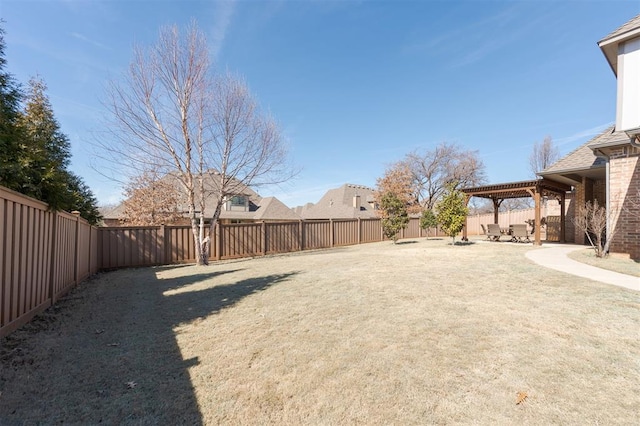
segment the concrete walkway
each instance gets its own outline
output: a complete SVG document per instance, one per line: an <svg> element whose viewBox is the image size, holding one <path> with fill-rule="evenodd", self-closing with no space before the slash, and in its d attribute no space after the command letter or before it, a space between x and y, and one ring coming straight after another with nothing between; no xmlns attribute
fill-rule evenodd
<svg viewBox="0 0 640 426"><path fill-rule="evenodd" d="M638 291L640 291L640 278L603 269L572 260L566 254L576 250L584 249L584 246L576 245L560 245L558 246L550 246L539 248L526 252L526 257L539 265L574 275L602 282L603 283L615 285Z"/></svg>

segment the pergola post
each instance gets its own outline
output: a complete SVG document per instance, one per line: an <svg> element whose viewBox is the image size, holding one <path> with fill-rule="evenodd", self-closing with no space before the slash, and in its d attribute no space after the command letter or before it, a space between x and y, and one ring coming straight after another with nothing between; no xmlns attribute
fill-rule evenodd
<svg viewBox="0 0 640 426"><path fill-rule="evenodd" d="M540 233L541 225L541 215L540 211L541 207L541 192L539 187L536 187L534 192L535 214L535 232L534 241L533 245L537 246L541 246L541 231Z"/></svg>
<svg viewBox="0 0 640 426"><path fill-rule="evenodd" d="M560 243L565 243L566 241L565 228L565 212L566 194L561 192L560 197Z"/></svg>
<svg viewBox="0 0 640 426"><path fill-rule="evenodd" d="M494 223L497 224L498 224L499 218L499 208L503 200L501 199L496 198L492 198L494 207Z"/></svg>
<svg viewBox="0 0 640 426"><path fill-rule="evenodd" d="M462 240L464 241L468 241L468 232L467 228L468 224L468 220L467 219L468 215L465 215L463 230ZM471 196L467 194L465 194L465 207L468 207L468 204L470 200Z"/></svg>

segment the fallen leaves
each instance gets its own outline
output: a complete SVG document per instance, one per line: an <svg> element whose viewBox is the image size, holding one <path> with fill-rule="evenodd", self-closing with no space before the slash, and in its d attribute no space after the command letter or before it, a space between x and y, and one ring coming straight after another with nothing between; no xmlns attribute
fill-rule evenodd
<svg viewBox="0 0 640 426"><path fill-rule="evenodd" d="M520 405L523 404L528 397L528 396L527 392L524 392L520 391L522 392L517 392L516 403L516 405Z"/></svg>

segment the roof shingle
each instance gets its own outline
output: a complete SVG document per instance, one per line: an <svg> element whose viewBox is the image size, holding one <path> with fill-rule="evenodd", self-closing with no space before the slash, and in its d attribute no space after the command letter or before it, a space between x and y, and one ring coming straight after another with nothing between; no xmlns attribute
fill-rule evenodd
<svg viewBox="0 0 640 426"><path fill-rule="evenodd" d="M600 44L604 44L608 41L612 39L634 30L640 28L640 14L639 14L606 36L597 43Z"/></svg>
<svg viewBox="0 0 640 426"><path fill-rule="evenodd" d="M552 174L605 167L606 162L604 158L596 156L593 151L594 148L598 148L623 144L627 143L631 140L624 132L618 131L614 131L614 126L610 126L603 132L577 148L546 169L538 173L541 176Z"/></svg>

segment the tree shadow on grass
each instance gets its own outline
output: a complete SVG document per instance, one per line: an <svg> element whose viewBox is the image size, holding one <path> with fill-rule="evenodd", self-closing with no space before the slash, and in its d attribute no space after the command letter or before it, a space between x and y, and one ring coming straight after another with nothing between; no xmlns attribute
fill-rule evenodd
<svg viewBox="0 0 640 426"><path fill-rule="evenodd" d="M19 356L0 360L0 424L44 423L105 424L182 424L199 425L203 423L194 389L189 376L189 368L199 364L198 357L184 360L177 342L175 327L210 315L233 306L244 298L287 280L296 273L273 275L207 285L204 281L231 275L235 270L205 272L168 279L158 279L156 273L162 268L142 268L112 272L84 284L57 307L57 319L38 330L36 324L14 333L13 343L22 348Z"/></svg>
<svg viewBox="0 0 640 426"><path fill-rule="evenodd" d="M396 242L396 245L400 245L413 244L417 243L417 241L413 240L404 240Z"/></svg>
<svg viewBox="0 0 640 426"><path fill-rule="evenodd" d="M453 245L456 246L469 246L474 245L477 243L473 241L455 241Z"/></svg>

